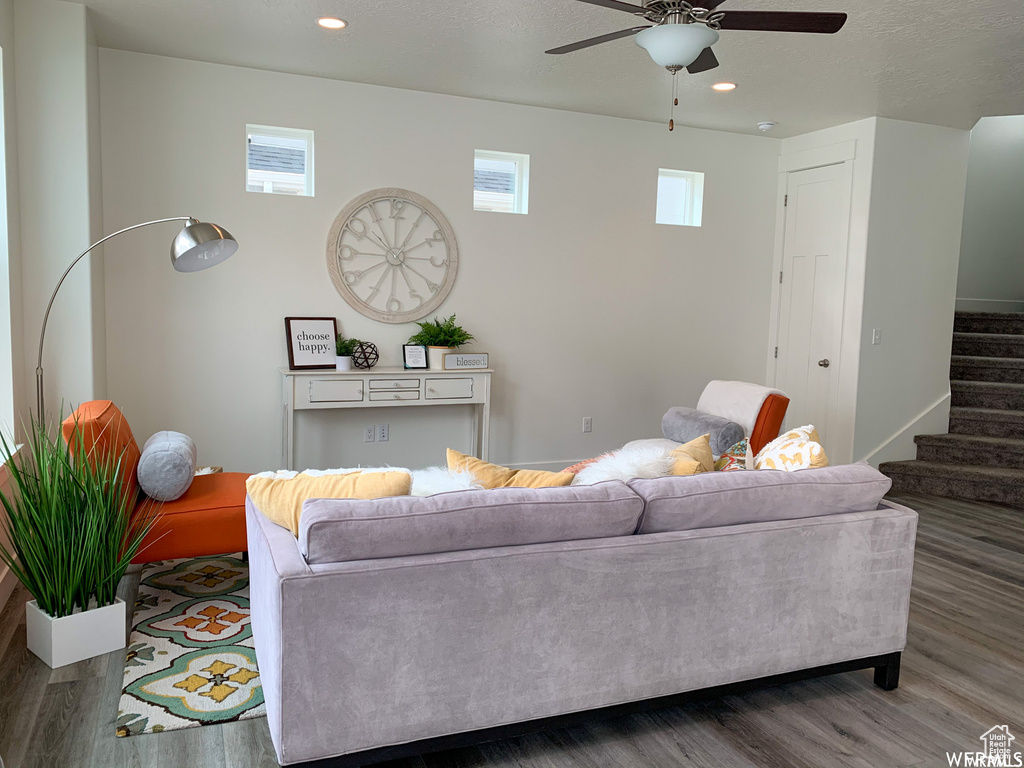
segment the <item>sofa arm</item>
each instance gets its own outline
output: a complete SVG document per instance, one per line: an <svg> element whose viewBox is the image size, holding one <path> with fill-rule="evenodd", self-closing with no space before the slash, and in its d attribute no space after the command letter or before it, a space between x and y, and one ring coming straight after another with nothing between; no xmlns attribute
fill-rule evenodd
<svg viewBox="0 0 1024 768"><path fill-rule="evenodd" d="M296 539L290 532L267 519L247 496L246 501L246 523L249 555L250 587L250 618L269 724L277 750L281 742L281 722L283 637L282 594L286 581L311 573L299 551ZM278 760L283 759L279 751Z"/></svg>

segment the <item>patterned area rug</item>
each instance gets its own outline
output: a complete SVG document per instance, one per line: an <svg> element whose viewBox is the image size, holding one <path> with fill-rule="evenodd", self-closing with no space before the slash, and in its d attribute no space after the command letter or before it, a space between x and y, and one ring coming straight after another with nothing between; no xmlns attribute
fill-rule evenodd
<svg viewBox="0 0 1024 768"><path fill-rule="evenodd" d="M127 649L123 687L116 726L117 735L122 737L208 725L266 716L250 625L248 565L235 555L151 562L144 566L134 612L133 626Z"/></svg>

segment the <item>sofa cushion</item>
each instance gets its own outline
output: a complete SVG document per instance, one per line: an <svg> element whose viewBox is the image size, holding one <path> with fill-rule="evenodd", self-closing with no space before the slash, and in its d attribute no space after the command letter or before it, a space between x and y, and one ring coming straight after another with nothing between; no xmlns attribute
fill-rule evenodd
<svg viewBox="0 0 1024 768"><path fill-rule="evenodd" d="M703 473L695 476L632 480L628 484L646 503L638 534L698 529L775 520L784 520L874 510L891 486L891 480L865 462L789 472L763 471Z"/></svg>
<svg viewBox="0 0 1024 768"><path fill-rule="evenodd" d="M510 488L446 493L424 498L410 497L385 498L373 501L328 499L309 500L304 503L298 538L300 548L309 564L396 557L444 552L629 535L635 531L643 509L643 501L619 480L595 485L532 489Z"/></svg>

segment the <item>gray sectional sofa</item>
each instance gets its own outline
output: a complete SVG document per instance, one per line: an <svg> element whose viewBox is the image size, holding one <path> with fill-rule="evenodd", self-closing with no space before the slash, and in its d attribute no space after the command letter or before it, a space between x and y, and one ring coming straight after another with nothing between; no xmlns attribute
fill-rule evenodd
<svg viewBox="0 0 1024 768"><path fill-rule="evenodd" d="M311 500L305 503L298 540L247 503L252 623L272 739L282 766L326 759L323 765L359 765L677 700L672 695L862 668L875 668L875 682L887 689L895 687L906 633L917 514L882 498L890 481L869 466L860 464L797 472L732 472L543 489L499 489L369 501Z"/></svg>

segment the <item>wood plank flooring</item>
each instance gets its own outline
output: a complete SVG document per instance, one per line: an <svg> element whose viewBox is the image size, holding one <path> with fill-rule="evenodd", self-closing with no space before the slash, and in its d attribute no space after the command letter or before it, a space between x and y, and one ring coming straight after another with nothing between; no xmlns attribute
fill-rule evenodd
<svg viewBox="0 0 1024 768"><path fill-rule="evenodd" d="M756 766L886 768L947 766L945 751L979 750L981 734L995 724L1006 724L1024 742L1024 509L916 495L895 499L921 512L907 648L903 656L900 688L886 693L873 686L870 670L768 688L745 694L390 763L388 768L752 768ZM113 734L123 668L123 651L53 671L26 650L23 603L29 598L20 586L0 614L0 753L7 768L272 768L277 765L265 719L120 739ZM133 602L138 576L129 576L121 586L121 596Z"/></svg>

